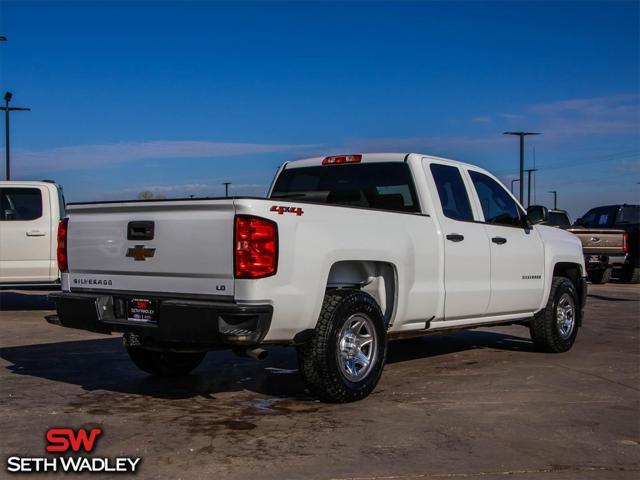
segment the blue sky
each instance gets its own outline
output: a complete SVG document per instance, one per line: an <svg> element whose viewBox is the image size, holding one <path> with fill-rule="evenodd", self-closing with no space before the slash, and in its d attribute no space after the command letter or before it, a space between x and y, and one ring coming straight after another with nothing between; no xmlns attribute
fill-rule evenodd
<svg viewBox="0 0 640 480"><path fill-rule="evenodd" d="M559 190L559 207L568 208L574 217L595 205L616 202L640 202L640 144L639 11L638 2L475 2L349 3L77 2L0 2L0 32L10 39L0 45L0 88L14 92L14 105L32 107L32 112L12 114L13 179L52 178L62 183L70 201L131 198L145 188L167 196L220 195L223 181L232 181L233 194L263 194L280 162L315 154L372 151L416 151L455 158L484 166L508 183L517 173L517 140L500 135L504 130L527 129L545 133L527 144L527 167L532 165L535 145L537 203L550 203L549 189Z"/></svg>

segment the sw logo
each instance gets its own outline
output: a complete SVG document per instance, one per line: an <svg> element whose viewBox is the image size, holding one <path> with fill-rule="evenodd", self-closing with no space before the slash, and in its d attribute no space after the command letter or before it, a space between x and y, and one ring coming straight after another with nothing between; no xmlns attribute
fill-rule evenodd
<svg viewBox="0 0 640 480"><path fill-rule="evenodd" d="M285 212L290 213L297 214L295 215L300 216L305 212L299 207L293 207L277 206L275 205L271 207L270 211L272 212L276 212L282 216Z"/></svg>
<svg viewBox="0 0 640 480"><path fill-rule="evenodd" d="M87 452L93 451L97 439L102 433L101 428L92 428L89 432L85 429L81 428L76 432L70 428L50 428L46 434L46 439L48 443L46 450L48 452L67 452L70 448L73 452L77 452L81 449Z"/></svg>
<svg viewBox="0 0 640 480"><path fill-rule="evenodd" d="M8 457L6 471L13 473L39 473L43 472L54 473L135 473L141 461L141 457L118 457L112 458L77 455L66 455L53 457L15 456ZM103 433L103 429L95 427L90 429L82 428L75 430L71 428L51 428L46 432L45 437L47 444L45 448L46 452L62 454L77 453L81 451L91 453L95 449L98 439Z"/></svg>

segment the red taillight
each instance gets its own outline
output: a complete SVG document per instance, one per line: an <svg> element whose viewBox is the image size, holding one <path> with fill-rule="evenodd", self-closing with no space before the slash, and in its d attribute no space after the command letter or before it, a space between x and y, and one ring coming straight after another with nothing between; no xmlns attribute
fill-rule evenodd
<svg viewBox="0 0 640 480"><path fill-rule="evenodd" d="M58 267L61 272L68 272L67 242L68 224L68 218L63 218L59 223L57 235L57 257Z"/></svg>
<svg viewBox="0 0 640 480"><path fill-rule="evenodd" d="M623 233L623 244L622 242L623 253L627 254L628 252L628 236L629 236L628 232L624 232L626 233Z"/></svg>
<svg viewBox="0 0 640 480"><path fill-rule="evenodd" d="M362 155L349 155L331 156L324 158L322 164L325 165L339 164L352 163L357 163L361 162Z"/></svg>
<svg viewBox="0 0 640 480"><path fill-rule="evenodd" d="M259 217L239 215L235 217L235 277L252 279L265 277L275 274L277 268L278 246L277 225L273 222Z"/></svg>

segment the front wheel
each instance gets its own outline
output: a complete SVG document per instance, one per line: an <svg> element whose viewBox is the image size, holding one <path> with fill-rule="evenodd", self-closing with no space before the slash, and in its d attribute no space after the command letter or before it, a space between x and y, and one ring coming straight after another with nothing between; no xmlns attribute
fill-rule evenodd
<svg viewBox="0 0 640 480"><path fill-rule="evenodd" d="M162 377L175 377L187 375L201 363L207 352L186 353L182 352L160 351L150 350L137 346L127 346L126 348L129 355L134 364L142 370L152 375Z"/></svg>
<svg viewBox="0 0 640 480"><path fill-rule="evenodd" d="M577 293L573 283L567 278L554 276L548 301L546 307L535 315L530 324L531 337L535 345L544 350L557 353L568 351L572 346L578 333L578 325L579 305Z"/></svg>
<svg viewBox="0 0 640 480"><path fill-rule="evenodd" d="M386 332L383 315L378 305L371 296L361 291L345 289L328 292L325 296L320 316L313 337L297 349L301 375L312 394L327 402L344 403L363 399L371 393L377 384L382 372L386 358Z"/></svg>

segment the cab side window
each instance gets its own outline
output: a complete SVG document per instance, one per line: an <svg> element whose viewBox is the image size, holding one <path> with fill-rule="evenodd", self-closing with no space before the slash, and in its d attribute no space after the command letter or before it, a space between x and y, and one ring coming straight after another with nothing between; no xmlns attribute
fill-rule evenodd
<svg viewBox="0 0 640 480"><path fill-rule="evenodd" d="M469 171L469 173L480 201L484 215L486 223L501 225L523 227L523 222L522 217L519 209L516 203L502 186L496 181L484 174L474 171Z"/></svg>
<svg viewBox="0 0 640 480"><path fill-rule="evenodd" d="M40 189L34 188L2 188L0 191L0 221L22 221L39 219L42 215L42 197Z"/></svg>
<svg viewBox="0 0 640 480"><path fill-rule="evenodd" d="M474 221L473 216L466 188L463 182L462 177L458 168L453 166L438 164L431 164L430 169L435 181L443 212L446 217L456 220L467 221Z"/></svg>

